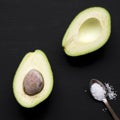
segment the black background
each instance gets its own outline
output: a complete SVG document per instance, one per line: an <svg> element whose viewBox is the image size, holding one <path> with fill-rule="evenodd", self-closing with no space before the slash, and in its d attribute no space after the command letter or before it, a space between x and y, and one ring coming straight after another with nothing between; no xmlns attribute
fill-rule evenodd
<svg viewBox="0 0 120 120"><path fill-rule="evenodd" d="M89 120L113 120L108 111L102 111L106 108L102 102L95 101L91 96L89 92L89 82L91 78L96 78L104 82L108 82L113 85L118 95L116 100L109 101L111 105L118 115L120 116L120 101L119 103L120 95L120 13L119 15L120 8L118 0L64 0L32 0L34 1L26 0L18 0L14 1L0 0L0 119L3 120ZM73 58L66 56L61 46L62 39L65 32L68 26L75 16L81 11L87 8L93 6L98 6L105 7L109 11L111 15L112 25L112 31L109 40L105 46L93 53L83 56ZM50 95L48 99L36 107L31 109L27 109L20 106L16 101L14 97L12 89L12 85L14 74L21 60L26 53L30 51L34 51L36 49L40 49L44 51L48 58L52 68L54 76L54 86L52 94Z"/></svg>

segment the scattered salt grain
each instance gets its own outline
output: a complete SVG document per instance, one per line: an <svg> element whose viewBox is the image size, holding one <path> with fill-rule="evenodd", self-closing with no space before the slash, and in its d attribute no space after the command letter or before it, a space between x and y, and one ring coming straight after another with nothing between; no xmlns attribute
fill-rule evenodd
<svg viewBox="0 0 120 120"><path fill-rule="evenodd" d="M107 89L107 95L110 100L116 99L117 95L116 91L114 91L113 85L112 87L109 83L105 83L105 85Z"/></svg>
<svg viewBox="0 0 120 120"><path fill-rule="evenodd" d="M102 111L105 112L107 111L107 108L103 108Z"/></svg>
<svg viewBox="0 0 120 120"><path fill-rule="evenodd" d="M84 90L84 92L87 92L87 90Z"/></svg>

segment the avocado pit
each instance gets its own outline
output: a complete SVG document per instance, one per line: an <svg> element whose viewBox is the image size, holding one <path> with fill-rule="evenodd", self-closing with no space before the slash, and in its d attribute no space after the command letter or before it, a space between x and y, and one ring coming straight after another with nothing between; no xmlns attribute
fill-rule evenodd
<svg viewBox="0 0 120 120"><path fill-rule="evenodd" d="M42 90L44 86L44 80L42 74L38 71L34 69L30 70L25 76L23 82L23 87L24 91L27 95L31 95L31 96L36 94L42 91Z"/></svg>

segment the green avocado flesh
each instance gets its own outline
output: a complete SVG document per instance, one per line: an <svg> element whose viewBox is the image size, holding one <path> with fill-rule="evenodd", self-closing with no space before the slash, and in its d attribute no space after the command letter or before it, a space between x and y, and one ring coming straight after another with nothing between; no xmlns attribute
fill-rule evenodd
<svg viewBox="0 0 120 120"><path fill-rule="evenodd" d="M78 56L82 55L87 54L96 50L100 48L107 42L111 32L111 20L109 12L105 9L101 7L91 7L79 13L73 20L69 26L63 38L62 43L62 47L63 47L66 54L70 56Z"/></svg>
<svg viewBox="0 0 120 120"><path fill-rule="evenodd" d="M13 92L16 99L20 105L27 108L31 108L37 105L46 99L50 94L52 90L53 86L53 75L52 70L46 55L40 50L35 50L34 52L30 52L25 55L18 68L14 77L13 84Z"/></svg>

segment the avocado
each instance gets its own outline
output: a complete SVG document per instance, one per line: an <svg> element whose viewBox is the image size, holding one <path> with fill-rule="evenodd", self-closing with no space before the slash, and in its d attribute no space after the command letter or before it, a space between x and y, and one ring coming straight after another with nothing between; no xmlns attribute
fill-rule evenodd
<svg viewBox="0 0 120 120"><path fill-rule="evenodd" d="M95 51L100 48L108 41L111 31L111 18L109 13L105 8L101 7L92 7L88 8L79 13L73 20L67 29L62 41L62 46L65 52L68 56L78 56L90 53L94 51Z"/></svg>
<svg viewBox="0 0 120 120"><path fill-rule="evenodd" d="M52 70L47 57L43 51L39 50L35 50L34 52L30 52L25 55L18 68L15 74L13 82L13 92L16 99L20 105L27 108L31 108L34 107L45 100L50 94L52 92L53 84L53 75Z"/></svg>

